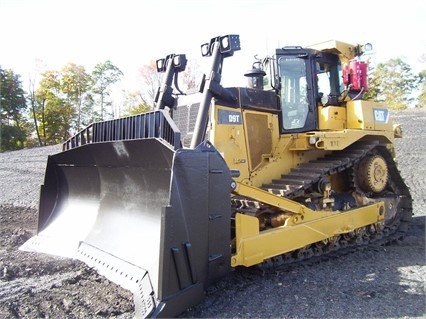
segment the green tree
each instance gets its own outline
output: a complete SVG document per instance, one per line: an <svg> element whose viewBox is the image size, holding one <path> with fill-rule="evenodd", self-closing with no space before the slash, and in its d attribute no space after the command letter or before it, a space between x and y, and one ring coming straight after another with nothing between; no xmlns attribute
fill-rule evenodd
<svg viewBox="0 0 426 319"><path fill-rule="evenodd" d="M92 91L95 105L99 106L100 113L94 112L94 116L93 120L103 120L107 115L107 107L112 107L111 91L112 85L119 81L123 77L123 72L117 67L111 63L108 59L105 63L98 63L94 68L92 75ZM113 117L113 109L108 117Z"/></svg>
<svg viewBox="0 0 426 319"><path fill-rule="evenodd" d="M39 125L37 118L37 111L36 107L37 107L36 97L35 80L30 78L29 91L27 95L27 99L31 108L30 111L33 121L33 123L37 137L37 141L39 146L43 146L44 144L40 134Z"/></svg>
<svg viewBox="0 0 426 319"><path fill-rule="evenodd" d="M65 99L69 109L74 109L76 113L76 117L71 125L71 126L75 131L79 131L82 127L82 121L90 114L83 114L87 112L87 108L83 107L86 101L90 101L92 99L88 98L91 79L90 75L85 72L85 67L77 65L73 63L69 63L63 67L61 71L61 92L65 95Z"/></svg>
<svg viewBox="0 0 426 319"><path fill-rule="evenodd" d="M1 146L0 151L14 149L23 148L25 145L26 137L28 133L28 127L26 124L25 112L27 108L25 96L25 92L22 87L22 83L20 79L20 75L16 74L10 69L4 71L0 66L0 133L1 139L4 143L0 142Z"/></svg>
<svg viewBox="0 0 426 319"><path fill-rule="evenodd" d="M71 123L75 115L75 109L69 104L65 102L63 98L60 98L55 96L50 98L46 101L44 119L45 117L45 124L44 129L47 133L46 138L48 144L55 144L60 143L68 139L71 135Z"/></svg>
<svg viewBox="0 0 426 319"><path fill-rule="evenodd" d="M412 92L417 87L418 81L418 76L414 75L410 66L400 58L394 58L396 59L391 59L385 63L379 63L369 78L369 82L370 90L363 96L366 98L381 102L385 102L391 109L404 109L408 107L411 102L413 102Z"/></svg>
<svg viewBox="0 0 426 319"><path fill-rule="evenodd" d="M25 141L26 137L26 136L25 132L16 126L12 125L9 125L5 123L2 123L1 142L1 150L2 152L8 150L14 150L22 148L22 145L20 141ZM16 142L19 141L18 143Z"/></svg>
<svg viewBox="0 0 426 319"><path fill-rule="evenodd" d="M30 91L35 92L29 97L32 107L32 113L39 138L44 145L49 144L54 144L62 142L68 138L74 133L80 130L85 123L85 119L91 117L90 111L91 101L90 92L91 76L85 72L84 67L71 63L67 63L60 71L54 70L49 70L42 73L38 88Z"/></svg>
<svg viewBox="0 0 426 319"><path fill-rule="evenodd" d="M57 144L70 137L71 125L72 122L75 117L75 107L71 104L67 102L67 97L62 91L61 81L62 77L61 72L53 70L42 72L42 77L39 83L39 86L35 94L36 114L39 125L40 134L43 138L45 144Z"/></svg>

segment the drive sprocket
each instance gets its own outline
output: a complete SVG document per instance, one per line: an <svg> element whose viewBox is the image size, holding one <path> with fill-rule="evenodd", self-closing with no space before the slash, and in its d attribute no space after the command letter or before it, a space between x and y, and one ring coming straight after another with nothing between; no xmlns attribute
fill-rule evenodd
<svg viewBox="0 0 426 319"><path fill-rule="evenodd" d="M385 160L382 156L378 155L368 156L361 159L356 171L356 177L358 182L358 186L365 192L372 193L380 193L385 189L388 182L389 176L389 172L387 164Z"/></svg>

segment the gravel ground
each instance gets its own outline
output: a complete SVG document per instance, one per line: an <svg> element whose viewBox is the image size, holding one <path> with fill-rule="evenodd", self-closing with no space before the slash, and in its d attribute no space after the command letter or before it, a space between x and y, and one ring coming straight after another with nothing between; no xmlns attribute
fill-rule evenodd
<svg viewBox="0 0 426 319"><path fill-rule="evenodd" d="M399 167L414 198L414 216L412 225L405 239L397 244L386 246L369 246L350 254L309 266L294 267L290 270L263 273L256 268L236 270L218 284L215 290L209 293L203 303L186 311L179 317L259 318L426 318L425 285L426 276L425 253L426 177L426 110L407 110L393 114L394 121L403 125L404 138L397 140L397 152ZM78 261L18 251L19 246L34 234L36 229L39 186L43 181L47 155L60 151L59 145L0 154L0 318L133 318L133 302L131 294L100 276Z"/></svg>

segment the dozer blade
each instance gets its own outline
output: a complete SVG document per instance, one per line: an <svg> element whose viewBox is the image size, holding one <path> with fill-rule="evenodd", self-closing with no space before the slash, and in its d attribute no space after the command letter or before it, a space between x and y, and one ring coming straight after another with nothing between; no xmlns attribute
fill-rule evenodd
<svg viewBox="0 0 426 319"><path fill-rule="evenodd" d="M145 139L88 144L51 156L48 160L44 184L41 189L39 212L38 234L23 245L22 250L39 252L79 259L98 270L99 273L134 293L136 317L173 317L204 299L205 286L230 272L230 207L231 177L228 167L218 152L209 143L201 144L194 150L175 149L161 139L149 138Z"/></svg>

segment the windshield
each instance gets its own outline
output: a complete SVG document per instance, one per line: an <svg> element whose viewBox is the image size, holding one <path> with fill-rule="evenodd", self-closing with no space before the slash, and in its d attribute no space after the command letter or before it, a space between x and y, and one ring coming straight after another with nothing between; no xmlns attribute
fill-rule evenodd
<svg viewBox="0 0 426 319"><path fill-rule="evenodd" d="M297 57L281 57L278 62L281 80L281 98L283 121L283 125L284 129L298 129L305 126L308 110L307 84L306 73L305 60Z"/></svg>

